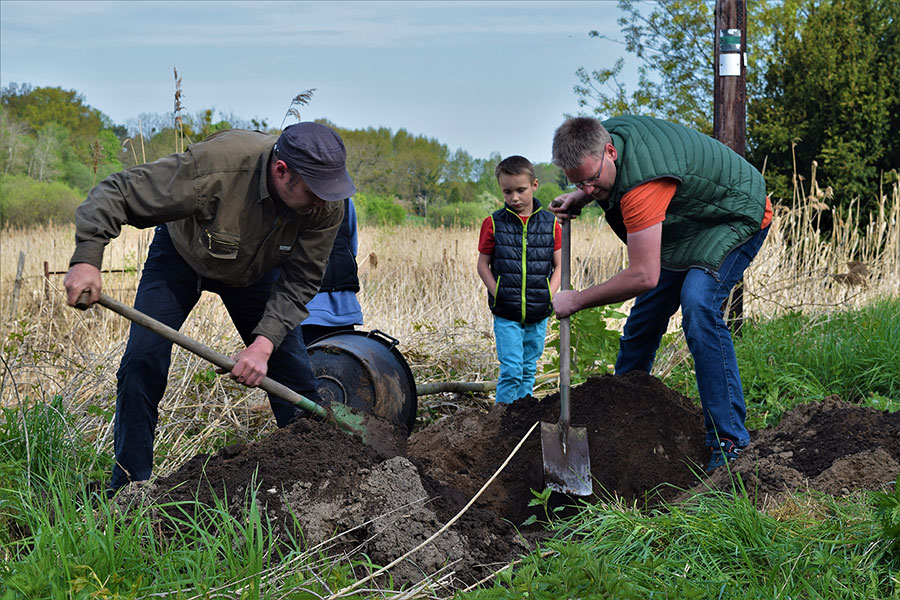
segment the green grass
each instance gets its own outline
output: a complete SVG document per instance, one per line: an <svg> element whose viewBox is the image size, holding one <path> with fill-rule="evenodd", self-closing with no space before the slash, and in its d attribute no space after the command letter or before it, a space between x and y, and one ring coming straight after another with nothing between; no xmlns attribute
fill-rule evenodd
<svg viewBox="0 0 900 600"><path fill-rule="evenodd" d="M900 298L887 298L857 310L810 316L796 313L768 320L745 321L741 336L734 340L748 411L748 428L757 429L777 423L783 413L799 404L820 400L829 395L837 395L843 400L882 410L895 411L900 409L900 323ZM673 370L666 384L690 397L697 398L692 361L688 360Z"/></svg>
<svg viewBox="0 0 900 600"><path fill-rule="evenodd" d="M731 493L707 492L690 503L669 506L647 513L619 506L588 505L570 520L553 523L557 538L496 577L491 587L457 595L458 599L481 600L584 598L747 598L814 598L829 599L900 598L900 483L892 493L864 493L846 500L818 494L799 494L776 513L759 513L738 482ZM777 423L785 411L835 393L845 400L883 410L900 410L900 299L885 299L859 310L814 316L797 314L744 324L743 334L735 343L748 405L748 425L755 429ZM697 398L691 360L677 367L666 381L669 386Z"/></svg>
<svg viewBox="0 0 900 600"><path fill-rule="evenodd" d="M23 398L16 408L4 409L0 423L0 598L260 598L312 599L326 597L376 566L301 548L302 543L278 543L252 495L248 496L238 519L228 513L229 499L222 499L211 507L192 502L143 506L121 511L90 490L89 481L105 481L111 464L84 440L65 408L62 397L43 403ZM862 493L848 500L802 493L775 511L759 512L737 484L733 493L707 492L693 501L646 512L618 505L586 505L575 517L550 523L556 537L478 590L456 595L462 600L590 598L900 598L900 486L892 493ZM752 416L760 424L776 422L786 409L831 394L887 410L900 407L900 300L884 300L858 311L814 317L793 315L746 325L737 347ZM160 529L160 510L174 516L179 526L167 532ZM358 592L353 598L390 598L388 590ZM688 368L665 382L671 386L693 378ZM427 592L413 598L441 597Z"/></svg>
<svg viewBox="0 0 900 600"><path fill-rule="evenodd" d="M290 598L318 598L353 582L354 566L363 574L375 566L309 552L297 541L275 540L254 495L244 500L240 517L229 514L229 499L218 499L212 507L196 502L155 504L132 501L125 510L111 503L90 484L87 475L107 476L95 470L99 463L108 468L108 460L98 456L62 411L57 397L47 404L24 402L22 410L5 409L0 427L0 599L144 598L157 593L170 598L217 597L254 598L282 598L286 590L295 590ZM171 515L170 526L162 528L161 512Z"/></svg>
<svg viewBox="0 0 900 600"><path fill-rule="evenodd" d="M758 511L737 485L734 493L708 492L688 502L647 513L619 506L588 505L574 518L554 524L558 537L524 559L521 564L498 575L492 587L457 595L466 600L556 599L561 598L681 599L736 598L826 598L831 599L896 598L900 591L900 581L896 576L900 561L875 514L875 497L865 496L854 502L837 500L827 496L816 497L804 511L782 520ZM899 489L893 499L900 499Z"/></svg>

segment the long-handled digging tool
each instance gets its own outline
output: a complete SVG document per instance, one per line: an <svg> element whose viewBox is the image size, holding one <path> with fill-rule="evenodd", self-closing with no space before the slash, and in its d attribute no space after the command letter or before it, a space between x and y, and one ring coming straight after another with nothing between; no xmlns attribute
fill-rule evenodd
<svg viewBox="0 0 900 600"><path fill-rule="evenodd" d="M541 422L541 437L545 484L554 491L582 496L592 495L592 483L587 431L586 427L574 427L570 425L570 412L571 356L570 351L571 339L570 318L560 318L559 348L560 358L559 364L560 376L560 418L558 423ZM561 291L570 288L571 220L566 218L562 223L561 268Z"/></svg>
<svg viewBox="0 0 900 600"><path fill-rule="evenodd" d="M342 430L360 437L363 441L377 450L394 454L399 450L395 447L397 434L389 429L396 425L378 417L354 410L344 404L335 402L326 407L318 404L266 376L258 387L269 393L290 401L317 417L334 424ZM103 306L160 336L165 338L223 369L230 372L236 363L234 359L219 353L151 317L102 293L97 303ZM88 307L88 297L86 291L79 299L75 306L83 310ZM404 441L406 436L400 436Z"/></svg>

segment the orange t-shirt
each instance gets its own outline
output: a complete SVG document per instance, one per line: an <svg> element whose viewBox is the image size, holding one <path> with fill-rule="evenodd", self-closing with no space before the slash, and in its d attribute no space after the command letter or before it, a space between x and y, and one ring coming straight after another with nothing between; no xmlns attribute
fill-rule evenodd
<svg viewBox="0 0 900 600"><path fill-rule="evenodd" d="M667 208L678 187L678 181L672 178L662 178L639 185L628 192L620 200L620 207L625 226L628 233L635 233L664 221ZM767 195L764 216L760 229L766 228L771 222L773 213L770 201Z"/></svg>

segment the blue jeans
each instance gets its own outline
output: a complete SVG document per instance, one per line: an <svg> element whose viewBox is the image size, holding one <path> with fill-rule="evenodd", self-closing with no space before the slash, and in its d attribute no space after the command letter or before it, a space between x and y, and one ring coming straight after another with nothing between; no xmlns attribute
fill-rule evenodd
<svg viewBox="0 0 900 600"><path fill-rule="evenodd" d="M496 392L496 402L508 404L533 393L537 361L543 353L546 332L547 318L537 323L525 324L493 315L493 320L498 359L500 363L500 372Z"/></svg>
<svg viewBox="0 0 900 600"><path fill-rule="evenodd" d="M134 323L117 374L117 398L114 428L114 449L116 461L109 487L118 488L129 482L149 479L152 470L154 434L158 419L158 405L165 391L170 363L172 342ZM179 255L172 242L166 226L156 228L135 299L135 308L175 329L179 329L204 290L219 294L242 340L249 345L254 339L252 332L261 319L271 287L279 275L279 268L272 270L255 283L243 288L232 287L211 279L201 278ZM268 361L268 376L312 400L320 400L299 325L284 340ZM269 400L279 428L306 413L287 400L269 395Z"/></svg>
<svg viewBox="0 0 900 600"><path fill-rule="evenodd" d="M704 417L707 445L717 446L719 438L729 439L739 447L749 445L750 437L745 425L746 409L740 377L731 334L723 318L723 303L759 250L768 232L767 228L758 232L728 255L718 273L699 268L677 271L662 269L656 288L637 297L625 324L615 369L616 375L635 371L650 372L661 339L666 330L669 319L681 305L683 319L682 326L689 349L694 359L696 379Z"/></svg>

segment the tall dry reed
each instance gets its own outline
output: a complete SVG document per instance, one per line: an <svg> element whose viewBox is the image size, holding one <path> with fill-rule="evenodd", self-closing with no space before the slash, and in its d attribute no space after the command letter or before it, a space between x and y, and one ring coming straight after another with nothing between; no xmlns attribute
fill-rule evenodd
<svg viewBox="0 0 900 600"><path fill-rule="evenodd" d="M105 451L111 446L111 413L115 405L115 373L127 339L129 322L100 306L83 313L65 305L61 273L44 277L43 262L48 262L50 272L66 270L73 246L73 226L48 226L29 229L0 231L0 334L3 344L0 402L7 407L61 395L78 419L76 426ZM476 273L477 229L380 228L360 229L360 299L365 317L364 329L377 329L397 339L419 382L443 380L480 381L496 379L497 369L486 292ZM772 316L789 311L817 312L859 306L900 290L900 189L896 184L880 197L879 210L865 230L859 232L857 212L835 219L834 235L827 237L816 228L826 200L817 189L799 195L788 205L778 205L767 243L746 274L745 314L749 318ZM158 473L167 473L218 439L248 439L274 426L264 394L210 374L208 364L176 346L158 430ZM573 227L573 287L581 288L609 277L626 264L624 247L604 224L581 219ZM103 268L120 271L104 274L104 292L131 304L152 233L128 228L107 249ZM205 294L181 332L225 354L233 354L243 346L218 297ZM677 351L657 360L660 371L679 358ZM19 252L25 256L22 280L15 282ZM444 397L423 399L426 406L439 409ZM543 391L555 391L552 381ZM12 305L15 287L19 300ZM677 316L670 329L678 328Z"/></svg>

